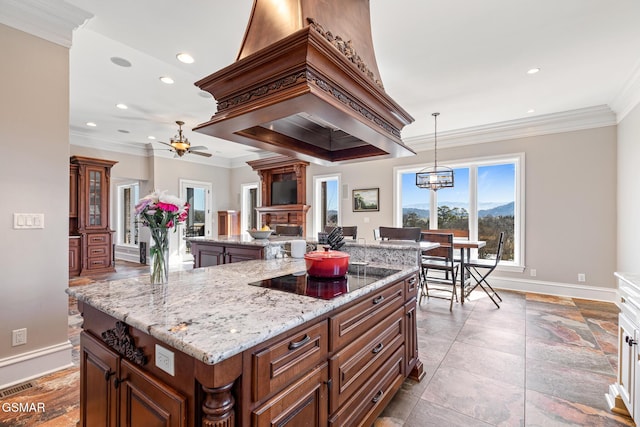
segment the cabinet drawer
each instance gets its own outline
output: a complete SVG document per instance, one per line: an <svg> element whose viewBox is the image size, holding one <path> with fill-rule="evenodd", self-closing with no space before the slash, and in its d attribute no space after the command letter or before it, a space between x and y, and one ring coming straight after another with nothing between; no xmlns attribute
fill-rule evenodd
<svg viewBox="0 0 640 427"><path fill-rule="evenodd" d="M88 234L87 237L87 241L88 245L101 245L108 244L109 242L109 235L105 234Z"/></svg>
<svg viewBox="0 0 640 427"><path fill-rule="evenodd" d="M357 393L330 418L329 422L329 426L339 427L355 425L370 425L374 421L373 417L382 411L384 407L389 401L401 385L404 379L402 372L404 361L404 346L401 346L371 378ZM368 420L368 424L363 423Z"/></svg>
<svg viewBox="0 0 640 427"><path fill-rule="evenodd" d="M346 402L380 367L391 354L404 342L404 307L401 307L363 336L359 338L352 344L347 346L330 360L330 370L334 385L331 390L330 401L330 408L332 412Z"/></svg>
<svg viewBox="0 0 640 427"><path fill-rule="evenodd" d="M108 256L109 252L108 246L104 245L101 245L97 246L89 246L88 249L88 257L90 258L103 257Z"/></svg>
<svg viewBox="0 0 640 427"><path fill-rule="evenodd" d="M88 265L88 269L92 270L90 269L102 268L110 266L110 258L108 257L94 257L96 258L89 257L87 261Z"/></svg>
<svg viewBox="0 0 640 427"><path fill-rule="evenodd" d="M319 366L270 399L259 408L252 412L251 421L251 427L293 426L326 426L328 414L327 407L327 385L328 378L327 367L326 363Z"/></svg>
<svg viewBox="0 0 640 427"><path fill-rule="evenodd" d="M387 317L403 304L404 280L370 295L366 296L362 301L346 309L330 319L331 331L331 351L336 351L363 335Z"/></svg>
<svg viewBox="0 0 640 427"><path fill-rule="evenodd" d="M417 293L419 284L418 276L417 273L409 277L404 280L405 284L405 300L408 300L414 297L417 297Z"/></svg>
<svg viewBox="0 0 640 427"><path fill-rule="evenodd" d="M327 322L321 322L289 336L264 348L253 353L252 358L252 401L258 401L269 395L282 389L294 380L319 364L327 358L328 344Z"/></svg>

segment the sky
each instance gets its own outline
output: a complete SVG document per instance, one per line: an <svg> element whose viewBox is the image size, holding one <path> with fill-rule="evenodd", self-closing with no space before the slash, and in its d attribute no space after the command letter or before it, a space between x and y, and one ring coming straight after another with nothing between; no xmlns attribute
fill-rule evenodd
<svg viewBox="0 0 640 427"><path fill-rule="evenodd" d="M514 201L515 189L515 168L514 164L478 166L478 199L481 209L503 205ZM469 169L465 168L454 169L454 188L440 189L437 193L439 205L467 206L469 197ZM402 184L403 192L402 203L403 207L416 207L427 209L429 205L430 190L416 187L415 182L415 172L402 174Z"/></svg>

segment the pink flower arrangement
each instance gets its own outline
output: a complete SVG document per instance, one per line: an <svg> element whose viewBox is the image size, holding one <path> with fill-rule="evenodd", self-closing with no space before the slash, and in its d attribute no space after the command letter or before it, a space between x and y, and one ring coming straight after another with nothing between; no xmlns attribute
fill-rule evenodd
<svg viewBox="0 0 640 427"><path fill-rule="evenodd" d="M190 207L188 203L183 203L179 198L156 191L139 200L135 208L136 214L144 225L149 227L152 240L152 244L149 250L151 261L151 284L163 284L168 282L169 260L169 244L168 231L173 228L175 233L178 224L185 221Z"/></svg>
<svg viewBox="0 0 640 427"><path fill-rule="evenodd" d="M151 228L167 228L176 230L178 224L185 221L190 207L188 203L184 203L178 198L174 196L165 194L165 192L160 192L156 191L139 200L135 208L136 212L143 224Z"/></svg>

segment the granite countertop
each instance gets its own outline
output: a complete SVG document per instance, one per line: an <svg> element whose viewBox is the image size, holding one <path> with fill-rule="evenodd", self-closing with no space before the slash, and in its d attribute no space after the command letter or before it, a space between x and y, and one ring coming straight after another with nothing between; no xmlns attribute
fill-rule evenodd
<svg viewBox="0 0 640 427"><path fill-rule="evenodd" d="M302 237L282 236L271 236L267 239L255 239L247 233L245 233L238 235L224 235L216 237L190 237L185 239L192 242L228 243L254 246L259 246L280 245L291 242L293 240L302 240Z"/></svg>
<svg viewBox="0 0 640 427"><path fill-rule="evenodd" d="M328 312L361 296L374 291L409 274L418 270L418 266L403 266L401 271L364 287L330 300L326 300L248 285L248 283L305 270L304 259L283 258L281 259L248 261L170 273L168 285L150 285L148 275L68 288L67 293L81 301L156 338L170 346L209 364L217 363ZM376 264L384 268L399 269L398 265Z"/></svg>

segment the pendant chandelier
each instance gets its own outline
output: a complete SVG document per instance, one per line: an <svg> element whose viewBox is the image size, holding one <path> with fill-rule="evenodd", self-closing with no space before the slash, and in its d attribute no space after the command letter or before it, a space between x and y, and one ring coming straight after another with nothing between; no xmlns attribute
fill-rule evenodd
<svg viewBox="0 0 640 427"><path fill-rule="evenodd" d="M454 174L451 168L444 166L438 166L437 161L437 118L440 113L432 113L435 122L434 139L434 166L426 168L416 173L416 186L420 188L427 188L436 191L442 188L449 188L454 186Z"/></svg>

